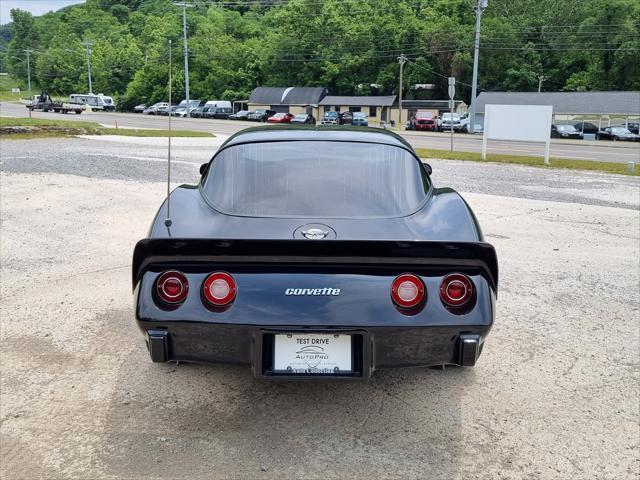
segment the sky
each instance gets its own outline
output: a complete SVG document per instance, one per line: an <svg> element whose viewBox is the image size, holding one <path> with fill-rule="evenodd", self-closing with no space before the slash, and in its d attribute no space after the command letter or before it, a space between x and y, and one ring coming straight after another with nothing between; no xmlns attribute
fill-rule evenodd
<svg viewBox="0 0 640 480"><path fill-rule="evenodd" d="M11 22L10 13L10 9L19 8L28 11L35 15L41 15L50 11L54 11L68 5L81 3L85 0L0 0L0 25L1 25Z"/></svg>

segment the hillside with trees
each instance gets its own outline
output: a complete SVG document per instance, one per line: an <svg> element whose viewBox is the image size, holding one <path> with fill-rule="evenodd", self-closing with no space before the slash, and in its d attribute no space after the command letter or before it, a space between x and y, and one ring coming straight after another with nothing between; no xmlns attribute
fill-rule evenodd
<svg viewBox="0 0 640 480"><path fill-rule="evenodd" d="M438 99L446 96L446 76L457 77L459 97L469 102L475 25L473 0L284 0L225 1L201 0L187 10L188 18L191 98L244 99L255 86L327 86L333 94L389 94L398 92L398 56L403 52L409 59L404 69L405 97L428 95ZM26 49L33 50L31 61L33 84L60 95L88 91L85 42L91 42L93 91L116 96L124 106L167 99L168 39L173 40L174 99L184 96L182 50L182 8L167 0L88 0L84 3L38 17L17 9L11 11L12 23L0 32L0 67L25 82L27 75ZM544 76L542 90L640 90L640 3L636 0L594 0L587 2L547 0L490 0L482 20L479 91L537 91L540 75ZM412 91L410 85L435 84L430 92Z"/></svg>

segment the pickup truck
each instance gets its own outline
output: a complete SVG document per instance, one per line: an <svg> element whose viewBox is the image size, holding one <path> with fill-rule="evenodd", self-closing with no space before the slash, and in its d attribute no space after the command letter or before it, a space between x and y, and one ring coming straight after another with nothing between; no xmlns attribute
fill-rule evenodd
<svg viewBox="0 0 640 480"><path fill-rule="evenodd" d="M419 111L410 119L409 130L420 130L437 131L437 122L434 118L432 112L428 111Z"/></svg>
<svg viewBox="0 0 640 480"><path fill-rule="evenodd" d="M451 114L450 111L442 114L439 124L439 130L443 132L446 131L450 131L452 128L455 132L459 132L461 130L461 126L460 115L456 113Z"/></svg>

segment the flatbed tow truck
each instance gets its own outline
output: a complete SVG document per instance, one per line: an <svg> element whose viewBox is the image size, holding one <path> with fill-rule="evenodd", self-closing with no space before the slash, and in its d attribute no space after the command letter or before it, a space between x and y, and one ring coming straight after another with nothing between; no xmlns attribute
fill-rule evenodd
<svg viewBox="0 0 640 480"><path fill-rule="evenodd" d="M53 100L46 90L39 95L35 96L30 103L25 106L31 111L40 110L44 112L53 111L57 113L61 113L66 114L73 111L76 114L81 114L85 108L83 104L58 102Z"/></svg>

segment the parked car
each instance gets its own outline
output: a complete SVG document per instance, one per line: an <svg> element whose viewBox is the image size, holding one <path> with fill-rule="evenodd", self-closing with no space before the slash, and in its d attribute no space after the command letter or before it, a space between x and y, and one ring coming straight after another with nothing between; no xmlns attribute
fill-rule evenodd
<svg viewBox="0 0 640 480"><path fill-rule="evenodd" d="M422 111L418 110L415 115L411 117L409 124L409 130L418 130L437 131L437 122L433 115L433 113L428 111Z"/></svg>
<svg viewBox="0 0 640 480"><path fill-rule="evenodd" d="M180 107L177 105L170 105L172 106L167 105L166 107L162 107L158 108L157 113L159 115L168 116L170 111L172 116L174 116L176 110Z"/></svg>
<svg viewBox="0 0 640 480"><path fill-rule="evenodd" d="M267 119L277 113L273 110L267 109L256 109L255 111L251 112L247 115L247 120L251 121L266 122Z"/></svg>
<svg viewBox="0 0 640 480"><path fill-rule="evenodd" d="M354 113L346 111L348 112L343 112L339 114L339 124L342 125L348 125L352 123L353 115L353 114Z"/></svg>
<svg viewBox="0 0 640 480"><path fill-rule="evenodd" d="M574 127L583 134L597 134L599 130L597 126L592 123L586 122L577 122L573 124Z"/></svg>
<svg viewBox="0 0 640 480"><path fill-rule="evenodd" d="M291 123L291 121L294 117L294 115L290 113L276 113L276 114L268 118L267 121L269 123Z"/></svg>
<svg viewBox="0 0 640 480"><path fill-rule="evenodd" d="M297 114L291 121L292 124L311 124L315 125L316 124L316 120L313 116L306 114Z"/></svg>
<svg viewBox="0 0 640 480"><path fill-rule="evenodd" d="M351 124L354 126L360 126L367 127L368 125L368 118L366 114L361 112L354 112L352 116Z"/></svg>
<svg viewBox="0 0 640 480"><path fill-rule="evenodd" d="M450 188L432 188L431 167L423 163L404 138L383 130L292 129L287 126L246 129L227 139L208 163L201 165L198 186L183 185L174 189L160 207L146 237L137 243L133 252L132 275L135 320L140 337L139 351L147 350L152 362L230 363L243 365L261 380L367 380L381 367L440 366L473 367L480 358L495 319L498 284L498 260L494 247L486 241L474 213L461 195ZM166 231L170 209L171 235ZM499 345L492 358L499 356Z"/></svg>
<svg viewBox="0 0 640 480"><path fill-rule="evenodd" d="M622 127L606 127L598 132L596 135L597 140L629 141L640 141L640 135L632 133L629 129Z"/></svg>
<svg viewBox="0 0 640 480"><path fill-rule="evenodd" d="M630 122L629 122L626 127L631 133L640 134L640 123Z"/></svg>
<svg viewBox="0 0 640 480"><path fill-rule="evenodd" d="M201 106L203 103L199 100L190 100L188 106L186 100L180 101L180 103L174 114L171 114L180 117L186 117L188 112L190 116L192 111Z"/></svg>
<svg viewBox="0 0 640 480"><path fill-rule="evenodd" d="M325 112L321 121L322 126L323 125L339 125L340 123L340 115L338 112L334 111L328 111L326 112Z"/></svg>
<svg viewBox="0 0 640 480"><path fill-rule="evenodd" d="M228 119L232 113L232 107L227 107L205 106L205 118L224 119Z"/></svg>
<svg viewBox="0 0 640 480"><path fill-rule="evenodd" d="M234 114L230 114L228 117L229 120L247 120L248 114L251 113L247 110L240 110Z"/></svg>
<svg viewBox="0 0 640 480"><path fill-rule="evenodd" d="M439 125L439 131L450 131L452 128L455 132L459 132L461 129L461 122L460 115L456 113L451 114L450 112L446 112L442 114Z"/></svg>
<svg viewBox="0 0 640 480"><path fill-rule="evenodd" d="M204 118L204 111L206 107L197 107L190 112L190 116L193 118Z"/></svg>
<svg viewBox="0 0 640 480"><path fill-rule="evenodd" d="M556 138L564 138L583 139L584 137L583 133L577 130L573 125L557 124L553 124L551 127L551 137Z"/></svg>
<svg viewBox="0 0 640 480"><path fill-rule="evenodd" d="M158 102L144 109L142 113L144 114L151 115L156 115L160 114L159 111L162 108L168 108L168 103L166 102Z"/></svg>
<svg viewBox="0 0 640 480"><path fill-rule="evenodd" d="M140 105L136 105L133 109L134 113L142 113L147 107L147 105L145 104L138 104Z"/></svg>

